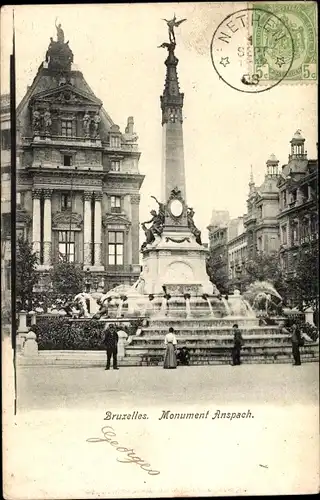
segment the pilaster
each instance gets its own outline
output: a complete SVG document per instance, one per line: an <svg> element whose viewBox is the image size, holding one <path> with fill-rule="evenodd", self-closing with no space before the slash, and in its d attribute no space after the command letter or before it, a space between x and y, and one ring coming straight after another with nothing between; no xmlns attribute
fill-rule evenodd
<svg viewBox="0 0 320 500"><path fill-rule="evenodd" d="M33 251L37 254L38 258L40 256L41 234L41 221L40 206L41 190L36 189L32 191L33 201L33 206L32 229L32 237Z"/></svg>
<svg viewBox="0 0 320 500"><path fill-rule="evenodd" d="M92 221L91 206L93 192L87 191L84 194L84 216L83 214L84 222L84 231L83 235L84 247L83 252L84 258L83 263L86 268L92 265L91 256L92 245L91 236L91 225Z"/></svg>
<svg viewBox="0 0 320 500"><path fill-rule="evenodd" d="M105 270L101 263L102 234L102 215L101 206L102 196L102 192L95 192L94 195L94 269L91 270Z"/></svg>
<svg viewBox="0 0 320 500"><path fill-rule="evenodd" d="M52 190L48 189L44 189L44 233L43 239L44 237L43 248L44 260L43 262L44 266L51 266L52 239L52 215L51 204Z"/></svg>

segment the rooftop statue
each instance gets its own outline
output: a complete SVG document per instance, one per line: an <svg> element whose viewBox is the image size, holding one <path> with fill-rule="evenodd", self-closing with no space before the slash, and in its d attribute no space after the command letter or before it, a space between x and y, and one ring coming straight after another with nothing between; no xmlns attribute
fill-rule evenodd
<svg viewBox="0 0 320 500"><path fill-rule="evenodd" d="M57 42L60 43L64 43L64 32L62 28L61 29L61 24L57 24L57 19L56 17L55 24L57 31Z"/></svg>
<svg viewBox="0 0 320 500"><path fill-rule="evenodd" d="M174 32L174 28L179 26L182 22L186 21L186 19L183 19L179 21L178 22L174 13L174 16L172 20L168 20L164 19L163 20L167 23L169 36L169 40L171 44L176 44L175 34Z"/></svg>
<svg viewBox="0 0 320 500"><path fill-rule="evenodd" d="M64 32L62 28L61 29L61 24L57 24L57 18L55 24L57 31L57 41L54 41L52 37L50 39L50 43L48 49L46 53L46 59L45 59L48 64L49 69L58 70L70 70L73 59L73 55L72 51L69 46L69 41L65 42Z"/></svg>

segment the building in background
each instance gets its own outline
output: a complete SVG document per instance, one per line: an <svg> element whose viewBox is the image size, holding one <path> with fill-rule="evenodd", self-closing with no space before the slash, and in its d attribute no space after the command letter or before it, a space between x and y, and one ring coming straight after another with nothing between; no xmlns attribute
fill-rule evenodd
<svg viewBox="0 0 320 500"><path fill-rule="evenodd" d="M209 233L211 266L213 269L213 281L218 283L218 289L222 282L226 290L231 290L236 287L241 289L242 285L242 281L245 276L244 264L247 257L247 236L243 221L243 217L239 217L234 219L230 219L229 211L215 211L214 209L210 224L208 227Z"/></svg>
<svg viewBox="0 0 320 500"><path fill-rule="evenodd" d="M258 252L262 252L266 254L277 253L281 266L288 276L294 273L301 250L305 251L318 244L318 159L307 159L307 153L304 148L304 140L299 129L290 141L291 147L288 164L284 165L279 173L279 160L272 154L266 163L266 172L264 180L260 186L256 186L251 172L249 187L249 193L247 201L247 213L242 217L230 220L229 213L222 211L213 211L212 219L208 227L210 244L210 252L216 262L221 262L221 269L225 277L225 265L227 261L227 276L228 286L231 291L235 287L241 288L246 276L244 263L248 259L254 259Z"/></svg>
<svg viewBox="0 0 320 500"><path fill-rule="evenodd" d="M277 217L279 212L279 192L278 185L279 173L278 168L279 162L273 153L266 163L266 171L263 183L258 187L254 184L252 172L249 185L249 195L247 201L247 213L244 217L244 224L247 235L248 251L248 258L254 258L257 252L262 252L269 254L279 250L279 226Z"/></svg>
<svg viewBox="0 0 320 500"><path fill-rule="evenodd" d="M139 214L140 190L144 177L139 171L139 153L133 118L129 117L124 132L115 124L89 86L81 72L73 65L73 54L68 42L64 43L64 34L61 26L57 28L57 42L51 39L45 58L17 110L17 170L18 184L17 207L17 232L30 240L41 261L38 268L42 278L41 282L44 287L49 270L54 263L63 260L81 263L94 287L107 290L119 284L129 284L134 282L140 273L139 254Z"/></svg>
<svg viewBox="0 0 320 500"><path fill-rule="evenodd" d="M245 269L244 265L248 255L247 250L248 243L247 239L247 235L244 224L244 217L238 217L230 221L228 226L227 237L228 268L229 280L229 289L239 288L242 292L242 282L245 277Z"/></svg>
<svg viewBox="0 0 320 500"><path fill-rule="evenodd" d="M10 94L1 96L1 107L0 111L1 117L1 286L2 306L5 302L10 303L11 275L11 189L10 175L11 157L11 141L10 118Z"/></svg>
<svg viewBox="0 0 320 500"><path fill-rule="evenodd" d="M278 182L279 196L279 210L278 219L280 235L280 260L282 267L289 275L293 273L299 257L299 250L308 250L310 245L318 246L318 159L308 159L305 149L305 140L302 136L299 129L294 135L290 142L291 146L291 150L288 163L283 166Z"/></svg>

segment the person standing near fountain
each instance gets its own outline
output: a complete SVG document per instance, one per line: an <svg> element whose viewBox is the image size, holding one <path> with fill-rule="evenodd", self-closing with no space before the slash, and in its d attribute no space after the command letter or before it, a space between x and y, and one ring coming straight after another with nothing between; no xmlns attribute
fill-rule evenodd
<svg viewBox="0 0 320 500"><path fill-rule="evenodd" d="M174 332L174 330L171 326L169 329L169 333L165 335L165 341L166 349L164 361L164 369L175 369L177 366L176 349L177 341Z"/></svg>
<svg viewBox="0 0 320 500"><path fill-rule="evenodd" d="M105 327L105 336L104 343L106 347L107 357L107 364L105 370L109 370L110 369L110 365L111 357L113 358L113 368L114 370L118 370L117 363L117 355L118 335L116 329L114 325L110 325Z"/></svg>
<svg viewBox="0 0 320 500"><path fill-rule="evenodd" d="M241 363L241 358L240 360L241 354L241 349L243 344L243 340L241 332L238 327L238 323L233 325L234 339L234 345L232 351L232 362L233 366L240 365Z"/></svg>
<svg viewBox="0 0 320 500"><path fill-rule="evenodd" d="M292 323L292 334L291 338L292 346L292 352L294 360L293 366L300 366L301 364L300 351L300 346L303 346L304 343L302 337L301 338L301 333L296 323Z"/></svg>

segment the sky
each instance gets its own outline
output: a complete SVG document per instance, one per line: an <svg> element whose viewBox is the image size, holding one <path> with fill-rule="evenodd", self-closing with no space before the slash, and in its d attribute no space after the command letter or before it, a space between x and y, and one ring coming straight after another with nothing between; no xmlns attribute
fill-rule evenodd
<svg viewBox="0 0 320 500"><path fill-rule="evenodd" d="M316 157L317 128L316 101L317 93L315 84L281 84L263 93L248 94L232 89L220 80L212 65L210 54L210 43L215 30L224 17L247 5L237 2L212 3L192 3L88 5L36 5L15 6L17 92L17 103L21 100L36 75L39 66L44 59L51 35L56 40L55 18L61 23L74 55L74 63L83 73L86 80L113 120L124 131L128 116L134 116L141 154L139 171L146 176L141 191L140 220L148 220L150 209L155 208L151 195L160 197L162 141L160 99L164 87L166 51L157 47L168 40L167 28L163 18L172 19L174 12L178 19L188 18L176 31L177 45L176 54L179 59L178 72L181 92L185 93L183 116L187 202L195 211L195 222L202 231L204 241L208 240L206 227L210 222L212 210L228 210L232 218L245 214L251 164L256 184L262 183L266 169L266 162L271 153L275 154L283 166L288 160L289 142L296 130L301 129L305 139L309 157ZM7 6L1 9L1 94L9 91L8 74L12 35L12 6Z"/></svg>

